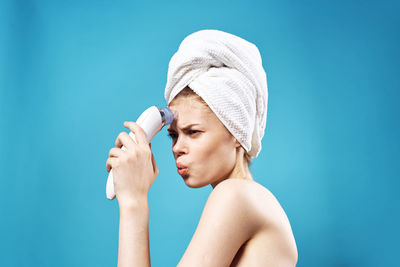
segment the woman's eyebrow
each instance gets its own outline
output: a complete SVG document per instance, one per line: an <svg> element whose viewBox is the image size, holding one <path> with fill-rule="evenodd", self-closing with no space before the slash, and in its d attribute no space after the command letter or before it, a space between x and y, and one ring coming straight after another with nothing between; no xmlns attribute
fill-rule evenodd
<svg viewBox="0 0 400 267"><path fill-rule="evenodd" d="M193 124L189 124L180 128L180 129L184 131L189 129L193 126L200 125L199 123L191 123ZM168 132L175 132L175 126L174 128L170 127L169 129L168 127Z"/></svg>

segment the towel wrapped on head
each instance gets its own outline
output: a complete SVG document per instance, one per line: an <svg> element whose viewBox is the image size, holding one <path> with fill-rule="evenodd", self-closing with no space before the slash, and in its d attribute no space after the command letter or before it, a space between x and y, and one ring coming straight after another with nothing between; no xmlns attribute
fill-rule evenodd
<svg viewBox="0 0 400 267"><path fill-rule="evenodd" d="M257 157L261 149L261 140L264 134L266 122L268 96L266 75L262 65L262 61L259 51L255 45L237 36L217 30L202 30L191 34L184 39L180 45L178 50L170 60L165 95L166 103L169 104L179 92L188 86L205 101L210 108L229 131L236 138L251 157Z"/></svg>

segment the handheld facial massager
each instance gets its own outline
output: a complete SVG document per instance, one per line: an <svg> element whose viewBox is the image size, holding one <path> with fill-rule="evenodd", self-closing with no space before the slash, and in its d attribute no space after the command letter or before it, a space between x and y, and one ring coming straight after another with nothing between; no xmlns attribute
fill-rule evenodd
<svg viewBox="0 0 400 267"><path fill-rule="evenodd" d="M152 106L146 110L141 114L136 122L140 126L142 127L147 137L149 143L156 134L166 125L170 124L174 119L176 115L167 107L163 108L159 108L155 106ZM106 195L108 199L113 200L115 197L113 177L112 170L110 170L106 186ZM135 134L130 131L129 136L136 142ZM122 146L122 151L127 149L123 146Z"/></svg>

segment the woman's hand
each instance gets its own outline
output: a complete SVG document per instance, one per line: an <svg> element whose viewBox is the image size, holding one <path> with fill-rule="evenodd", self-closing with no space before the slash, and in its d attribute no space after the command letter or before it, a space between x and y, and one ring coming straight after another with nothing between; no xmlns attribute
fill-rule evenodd
<svg viewBox="0 0 400 267"><path fill-rule="evenodd" d="M133 122L124 122L124 126L132 131L135 135L137 143L131 138L127 132L121 132L118 136L115 143L116 147L111 149L106 164L107 171L113 170L114 188L119 205L134 205L146 198L147 201L147 194L150 188L159 172L154 159L151 149L151 147L142 128L137 124ZM126 150L120 149L123 145Z"/></svg>

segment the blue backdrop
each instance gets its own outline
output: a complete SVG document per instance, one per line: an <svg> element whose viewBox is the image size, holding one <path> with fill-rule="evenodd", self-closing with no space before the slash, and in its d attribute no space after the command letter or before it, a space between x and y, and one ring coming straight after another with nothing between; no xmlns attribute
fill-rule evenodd
<svg viewBox="0 0 400 267"><path fill-rule="evenodd" d="M119 132L124 131L123 121L136 119L150 105L166 106L163 96L169 60L185 36L200 29L218 29L238 35L256 44L260 50L268 79L269 98L267 127L260 156L254 160L252 171L256 180L273 192L284 208L291 222L299 253L298 266L395 266L399 249L399 140L399 85L400 5L398 1L159 1L53 1L2 0L0 4L0 155L1 180L0 229L0 266L116 266L118 241L118 203L105 198L106 171L105 162ZM192 236L211 188L189 189L176 172L170 142L164 129L153 141L152 146L160 173L150 191L150 245L152 266L176 266Z"/></svg>

